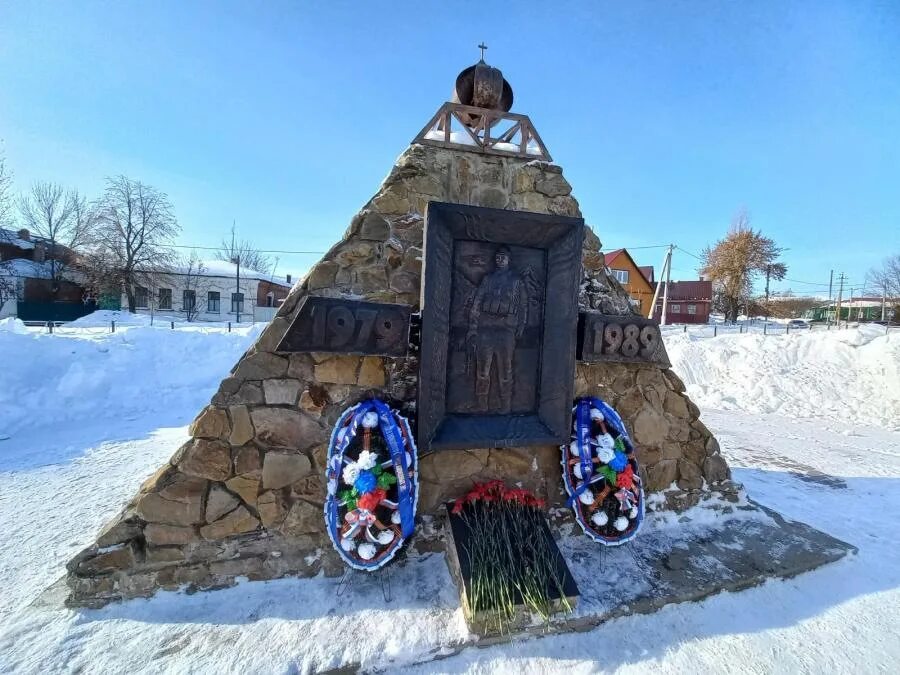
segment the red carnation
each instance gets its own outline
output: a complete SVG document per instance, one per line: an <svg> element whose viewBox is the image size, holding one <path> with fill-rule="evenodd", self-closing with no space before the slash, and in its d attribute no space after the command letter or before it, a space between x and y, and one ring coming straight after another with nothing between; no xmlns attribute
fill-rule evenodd
<svg viewBox="0 0 900 675"><path fill-rule="evenodd" d="M451 512L454 514L458 514L462 512L463 507L464 503L462 498L459 498L454 501L454 504Z"/></svg>

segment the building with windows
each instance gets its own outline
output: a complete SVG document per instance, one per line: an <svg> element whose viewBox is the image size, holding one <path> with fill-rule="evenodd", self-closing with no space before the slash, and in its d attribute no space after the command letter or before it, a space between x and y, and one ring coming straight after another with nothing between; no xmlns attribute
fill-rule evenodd
<svg viewBox="0 0 900 675"><path fill-rule="evenodd" d="M605 254L605 262L611 274L622 286L630 296L634 309L645 317L649 312L653 295L653 287L652 283L653 267L639 267L626 249L619 249ZM649 277L646 275L649 270Z"/></svg>
<svg viewBox="0 0 900 675"><path fill-rule="evenodd" d="M711 312L712 296L712 281L697 280L669 282L667 316L667 323L678 323L703 324L707 323ZM657 302L653 317L659 321L661 317L666 282L660 282Z"/></svg>
<svg viewBox="0 0 900 675"><path fill-rule="evenodd" d="M135 302L138 313L158 313L177 316L186 321L227 321L238 322L267 321L274 317L278 307L287 296L292 284L290 275L281 277L242 268L239 274L236 264L217 260L203 260L165 272L150 274L146 283L135 288ZM127 308L127 299L123 293L122 306Z"/></svg>
<svg viewBox="0 0 900 675"><path fill-rule="evenodd" d="M62 321L75 319L93 310L93 305L88 302L81 284L81 275L73 269L75 254L71 249L31 233L28 229L13 230L0 228L0 318L15 316L26 321Z"/></svg>

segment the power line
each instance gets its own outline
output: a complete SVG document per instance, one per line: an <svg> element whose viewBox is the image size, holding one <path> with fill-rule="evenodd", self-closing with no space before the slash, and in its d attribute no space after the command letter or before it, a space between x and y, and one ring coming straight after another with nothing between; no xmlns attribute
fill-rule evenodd
<svg viewBox="0 0 900 675"><path fill-rule="evenodd" d="M253 250L262 253L295 254L315 254L320 255L326 253L326 251L292 250L277 250L259 249L253 248ZM170 248L191 249L202 250L219 251L226 250L220 246L215 247L194 245L181 245L168 244L159 246L163 248Z"/></svg>

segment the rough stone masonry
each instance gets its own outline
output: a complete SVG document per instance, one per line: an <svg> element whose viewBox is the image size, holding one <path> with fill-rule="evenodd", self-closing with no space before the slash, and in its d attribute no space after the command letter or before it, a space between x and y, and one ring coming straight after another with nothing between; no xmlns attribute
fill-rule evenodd
<svg viewBox="0 0 900 675"><path fill-rule="evenodd" d="M184 586L201 589L231 585L238 576L258 579L340 573L342 566L326 535L323 516L325 458L330 430L342 410L365 397L377 396L413 415L419 365L416 358L274 352L304 297L313 295L410 304L418 310L422 270L423 214L431 200L580 217L579 207L559 166L542 162L414 144L400 156L378 192L352 220L346 234L291 292L275 318L222 382L211 402L190 425L190 439L144 485L122 512L68 566L69 604L93 606ZM577 363L574 394L599 396L617 409L632 432L648 490L666 492L667 506L680 509L696 503L705 490L734 494L730 470L675 373L655 365ZM420 515L434 515L442 502L469 490L473 481L497 478L519 483L556 505L564 503L557 446L436 452L420 457ZM627 295L605 268L598 238L586 229L580 307L620 315L633 313Z"/></svg>

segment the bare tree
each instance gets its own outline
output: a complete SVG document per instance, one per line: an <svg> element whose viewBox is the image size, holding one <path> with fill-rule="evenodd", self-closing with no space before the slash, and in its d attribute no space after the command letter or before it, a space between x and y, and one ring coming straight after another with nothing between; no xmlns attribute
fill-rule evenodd
<svg viewBox="0 0 900 675"><path fill-rule="evenodd" d="M165 194L139 181L121 175L108 179L105 193L97 202L93 241L93 258L107 266L111 275L125 292L130 313L136 312L135 291L138 286L151 287L154 275L170 270L176 258L169 244L180 230L168 199Z"/></svg>
<svg viewBox="0 0 900 675"><path fill-rule="evenodd" d="M206 275L207 269L205 264L197 256L193 250L190 257L180 264L179 274L183 276L182 309L188 322L194 321L200 313L206 309L206 297L209 286L209 279Z"/></svg>
<svg viewBox="0 0 900 675"><path fill-rule="evenodd" d="M867 282L886 298L895 299L900 299L900 254L895 254L885 259L880 268L874 268L869 271L867 275Z"/></svg>
<svg viewBox="0 0 900 675"><path fill-rule="evenodd" d="M247 240L236 241L235 236L235 229L232 225L230 239L223 239L220 250L216 252L216 259L239 264L242 269L250 269L265 274L269 274L272 267L271 259Z"/></svg>
<svg viewBox="0 0 900 675"><path fill-rule="evenodd" d="M7 167L4 156L0 155L0 228L13 226L13 208L12 185L12 174Z"/></svg>
<svg viewBox="0 0 900 675"><path fill-rule="evenodd" d="M747 211L741 210L736 216L725 238L717 242L713 248L707 247L703 252L703 265L700 272L713 282L716 308L724 312L726 320L736 321L741 306L748 304L756 278L764 274L773 279L783 279L788 268L777 260L782 250L771 239L752 229Z"/></svg>
<svg viewBox="0 0 900 675"><path fill-rule="evenodd" d="M55 296L58 292L67 270L74 263L75 252L87 243L90 223L86 200L75 191L67 191L58 184L46 182L35 182L30 191L20 197L18 204L22 225L43 241L35 244L46 247L45 256L50 265L51 293Z"/></svg>

